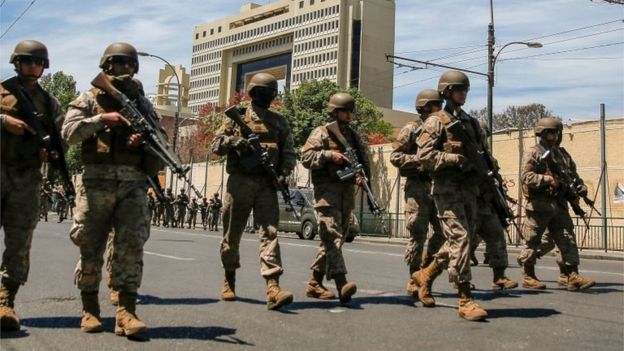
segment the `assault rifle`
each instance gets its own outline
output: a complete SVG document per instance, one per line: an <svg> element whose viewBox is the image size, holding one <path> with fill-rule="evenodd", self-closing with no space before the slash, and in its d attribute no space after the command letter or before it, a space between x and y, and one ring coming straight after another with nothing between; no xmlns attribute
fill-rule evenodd
<svg viewBox="0 0 624 351"><path fill-rule="evenodd" d="M484 179L483 183L488 191L494 195L490 201L490 203L495 211L500 222L503 228L507 228L512 224L515 217L508 204L509 198L504 187L503 180L498 171L491 155L480 140L472 140L467 134L460 120L453 121L446 127L449 132L458 137L464 146L465 156L471 161L476 163L475 169L470 171L475 171L479 177ZM471 123L474 129L478 131L479 127L471 117Z"/></svg>
<svg viewBox="0 0 624 351"><path fill-rule="evenodd" d="M374 216L378 218L384 234L387 234L387 229L385 223L384 215L385 209L380 206L370 187L370 180L369 180L363 165L359 160L356 150L349 144L340 130L338 124L335 122L330 122L326 127L329 132L338 140L345 150L343 154L348 159L348 165L344 168L336 171L338 178L342 181L351 179L359 175L362 179L361 186L366 193L369 207L369 209Z"/></svg>
<svg viewBox="0 0 624 351"><path fill-rule="evenodd" d="M71 207L75 207L75 189L68 170L61 138L53 117L49 122L51 127L50 134L47 133L42 123L42 116L37 112L31 96L18 81L7 83L5 87L13 93L20 102L21 108L25 115L24 120L36 133L35 136L39 141L40 147L48 150L48 161L52 167L60 172L61 179L67 200Z"/></svg>
<svg viewBox="0 0 624 351"><path fill-rule="evenodd" d="M142 135L145 142L144 146L146 150L163 161L177 177L185 182L195 193L199 197L204 197L186 177L190 167L183 167L177 155L171 148L164 133L160 128L154 118L151 114L145 115L137 108L136 102L132 101L124 94L115 88L107 76L101 71L91 83L95 87L102 90L117 101L122 107L119 113L128 119L134 132Z"/></svg>
<svg viewBox="0 0 624 351"><path fill-rule="evenodd" d="M265 172L271 179L273 183L282 195L284 201L297 219L299 220L301 216L292 203L292 197L287 185L283 185L278 182L279 177L272 162L271 161L267 149L261 145L259 138L242 119L236 106L232 106L225 110L224 114L239 126L242 135L249 143L253 152L248 159L244 160L245 166L250 168L254 165L260 165Z"/></svg>
<svg viewBox="0 0 624 351"><path fill-rule="evenodd" d="M566 167L561 167L553 152L557 152L562 153L556 147L546 151L541 157L547 164L552 176L556 178L560 184L555 195L564 203L569 203L574 213L582 219L588 229L589 227L589 221L584 210L579 206L579 200L583 199L586 204L600 215L600 212L596 209L592 200L587 197L587 194L581 195L580 191L583 186L582 181L568 170Z"/></svg>

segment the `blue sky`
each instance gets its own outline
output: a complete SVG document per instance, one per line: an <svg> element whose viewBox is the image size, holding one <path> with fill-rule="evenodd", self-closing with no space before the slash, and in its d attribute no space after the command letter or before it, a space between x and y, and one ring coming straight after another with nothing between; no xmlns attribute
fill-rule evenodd
<svg viewBox="0 0 624 351"><path fill-rule="evenodd" d="M501 1L494 0L494 14L498 48L511 41L535 40L545 45L541 49L531 49L515 45L506 48L499 57L496 67L494 109L496 113L511 105L521 105L535 102L542 103L569 122L598 118L599 104L606 103L607 118L624 117L624 6L611 4L598 0ZM88 89L90 80L97 74L99 57L108 44L115 41L126 41L145 51L164 57L174 64L179 63L190 69L193 26L235 13L246 1L155 0L145 1L128 0L120 1L36 0L24 15L6 32L8 28L33 0L0 0L0 32L4 35L0 40L0 78L5 79L12 75L12 66L8 64L10 53L17 42L23 39L38 39L48 46L51 59L51 72L61 70L74 76L81 91ZM487 70L486 59L487 25L489 21L489 0L441 0L433 1L397 0L395 54L402 56L457 66L483 72ZM413 112L413 100L418 90L435 87L442 69L411 70L407 68L395 68L394 108ZM155 91L157 75L162 63L155 59L141 57L139 77L149 93ZM471 76L472 85L466 109L486 107L486 80L477 76ZM256 1L262 4L270 1Z"/></svg>

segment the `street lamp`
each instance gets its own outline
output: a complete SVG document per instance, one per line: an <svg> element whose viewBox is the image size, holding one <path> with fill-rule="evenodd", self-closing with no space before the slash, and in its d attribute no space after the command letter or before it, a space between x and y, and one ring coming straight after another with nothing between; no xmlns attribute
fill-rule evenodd
<svg viewBox="0 0 624 351"><path fill-rule="evenodd" d="M493 98L494 76L494 70L496 61L502 50L511 45L518 44L525 45L530 48L540 48L544 45L538 42L526 42L516 41L508 43L501 47L495 55L494 52L494 45L495 41L494 28L493 0L490 0L490 22L488 26L488 71L487 75L488 81L487 107L488 119L488 126L491 133L489 138L490 150L493 152L492 144L493 140Z"/></svg>
<svg viewBox="0 0 624 351"><path fill-rule="evenodd" d="M172 148L175 153L176 147L178 134L179 124L179 120L181 108L181 82L177 73L175 69L168 61L161 57L156 55L150 54L146 52L138 52L137 54L141 56L153 57L162 60L172 71L175 77L176 77L178 89L177 90L177 108L175 113L174 122L173 135ZM173 187L173 170L170 175L170 183L169 187Z"/></svg>
<svg viewBox="0 0 624 351"><path fill-rule="evenodd" d="M176 148L177 140L179 125L179 119L181 112L181 83L178 75L175 69L168 61L161 57L156 55L150 54L146 52L138 52L138 55L143 56L153 57L162 60L172 71L177 81L177 87L178 85L177 94L177 108L175 113L173 133L172 149L175 153Z"/></svg>

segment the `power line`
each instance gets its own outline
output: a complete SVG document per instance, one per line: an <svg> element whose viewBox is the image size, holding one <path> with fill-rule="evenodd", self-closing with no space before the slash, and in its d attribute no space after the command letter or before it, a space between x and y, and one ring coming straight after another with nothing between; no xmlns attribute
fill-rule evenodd
<svg viewBox="0 0 624 351"><path fill-rule="evenodd" d="M26 8L11 24L1 36L0 34L0 39L4 37L8 32L15 24L16 22L20 20L23 16L34 4L37 0L32 0L31 2Z"/></svg>
<svg viewBox="0 0 624 351"><path fill-rule="evenodd" d="M441 51L445 51L459 49L463 49L470 48L470 49L483 46L483 43L478 45L464 46L456 47L436 48L428 49L414 50L410 51L396 52L395 54L415 53L420 52L426 52Z"/></svg>
<svg viewBox="0 0 624 351"><path fill-rule="evenodd" d="M2 7L6 1L7 0L2 0L1 4L0 2L0 7Z"/></svg>
<svg viewBox="0 0 624 351"><path fill-rule="evenodd" d="M577 28L572 29L543 36L527 39L523 41L531 41L545 38L559 35L581 30L597 27L618 22L624 22L624 19L618 19L616 20L610 21L596 24Z"/></svg>
<svg viewBox="0 0 624 351"><path fill-rule="evenodd" d="M529 58L545 56L553 55L563 53L579 51L592 49L597 48L606 47L624 44L624 41L620 42L618 42L599 45L588 47L579 48L559 51L547 53L533 55L516 57L501 59L501 61L514 60L524 59Z"/></svg>

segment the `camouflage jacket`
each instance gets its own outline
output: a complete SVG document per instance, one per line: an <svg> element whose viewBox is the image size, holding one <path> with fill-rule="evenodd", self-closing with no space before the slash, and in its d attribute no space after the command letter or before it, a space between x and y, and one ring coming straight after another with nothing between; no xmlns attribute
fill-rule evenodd
<svg viewBox="0 0 624 351"><path fill-rule="evenodd" d="M272 158L273 164L278 175L288 176L293 170L296 164L297 158L294 148L294 143L289 124L285 117L268 109L264 109L255 105L251 105L247 110L243 119L248 121L247 123L255 134L259 134L261 146L267 147L269 154ZM241 136L240 127L226 116L224 122L217 132L210 149L216 154L222 156L227 156L227 164L226 169L229 174L236 173L247 173L240 164L246 155L239 155L236 151L232 149L232 142ZM263 174L262 168L256 168L250 172L256 174ZM265 143L265 138L270 140ZM259 128L260 132L255 131Z"/></svg>
<svg viewBox="0 0 624 351"><path fill-rule="evenodd" d="M406 177L424 177L429 178L428 174L424 172L421 161L417 158L417 145L416 141L422 129L423 122L420 120L416 120L406 124L401 130L395 143L393 143L393 150L390 156L390 162L399 169L400 175Z"/></svg>

